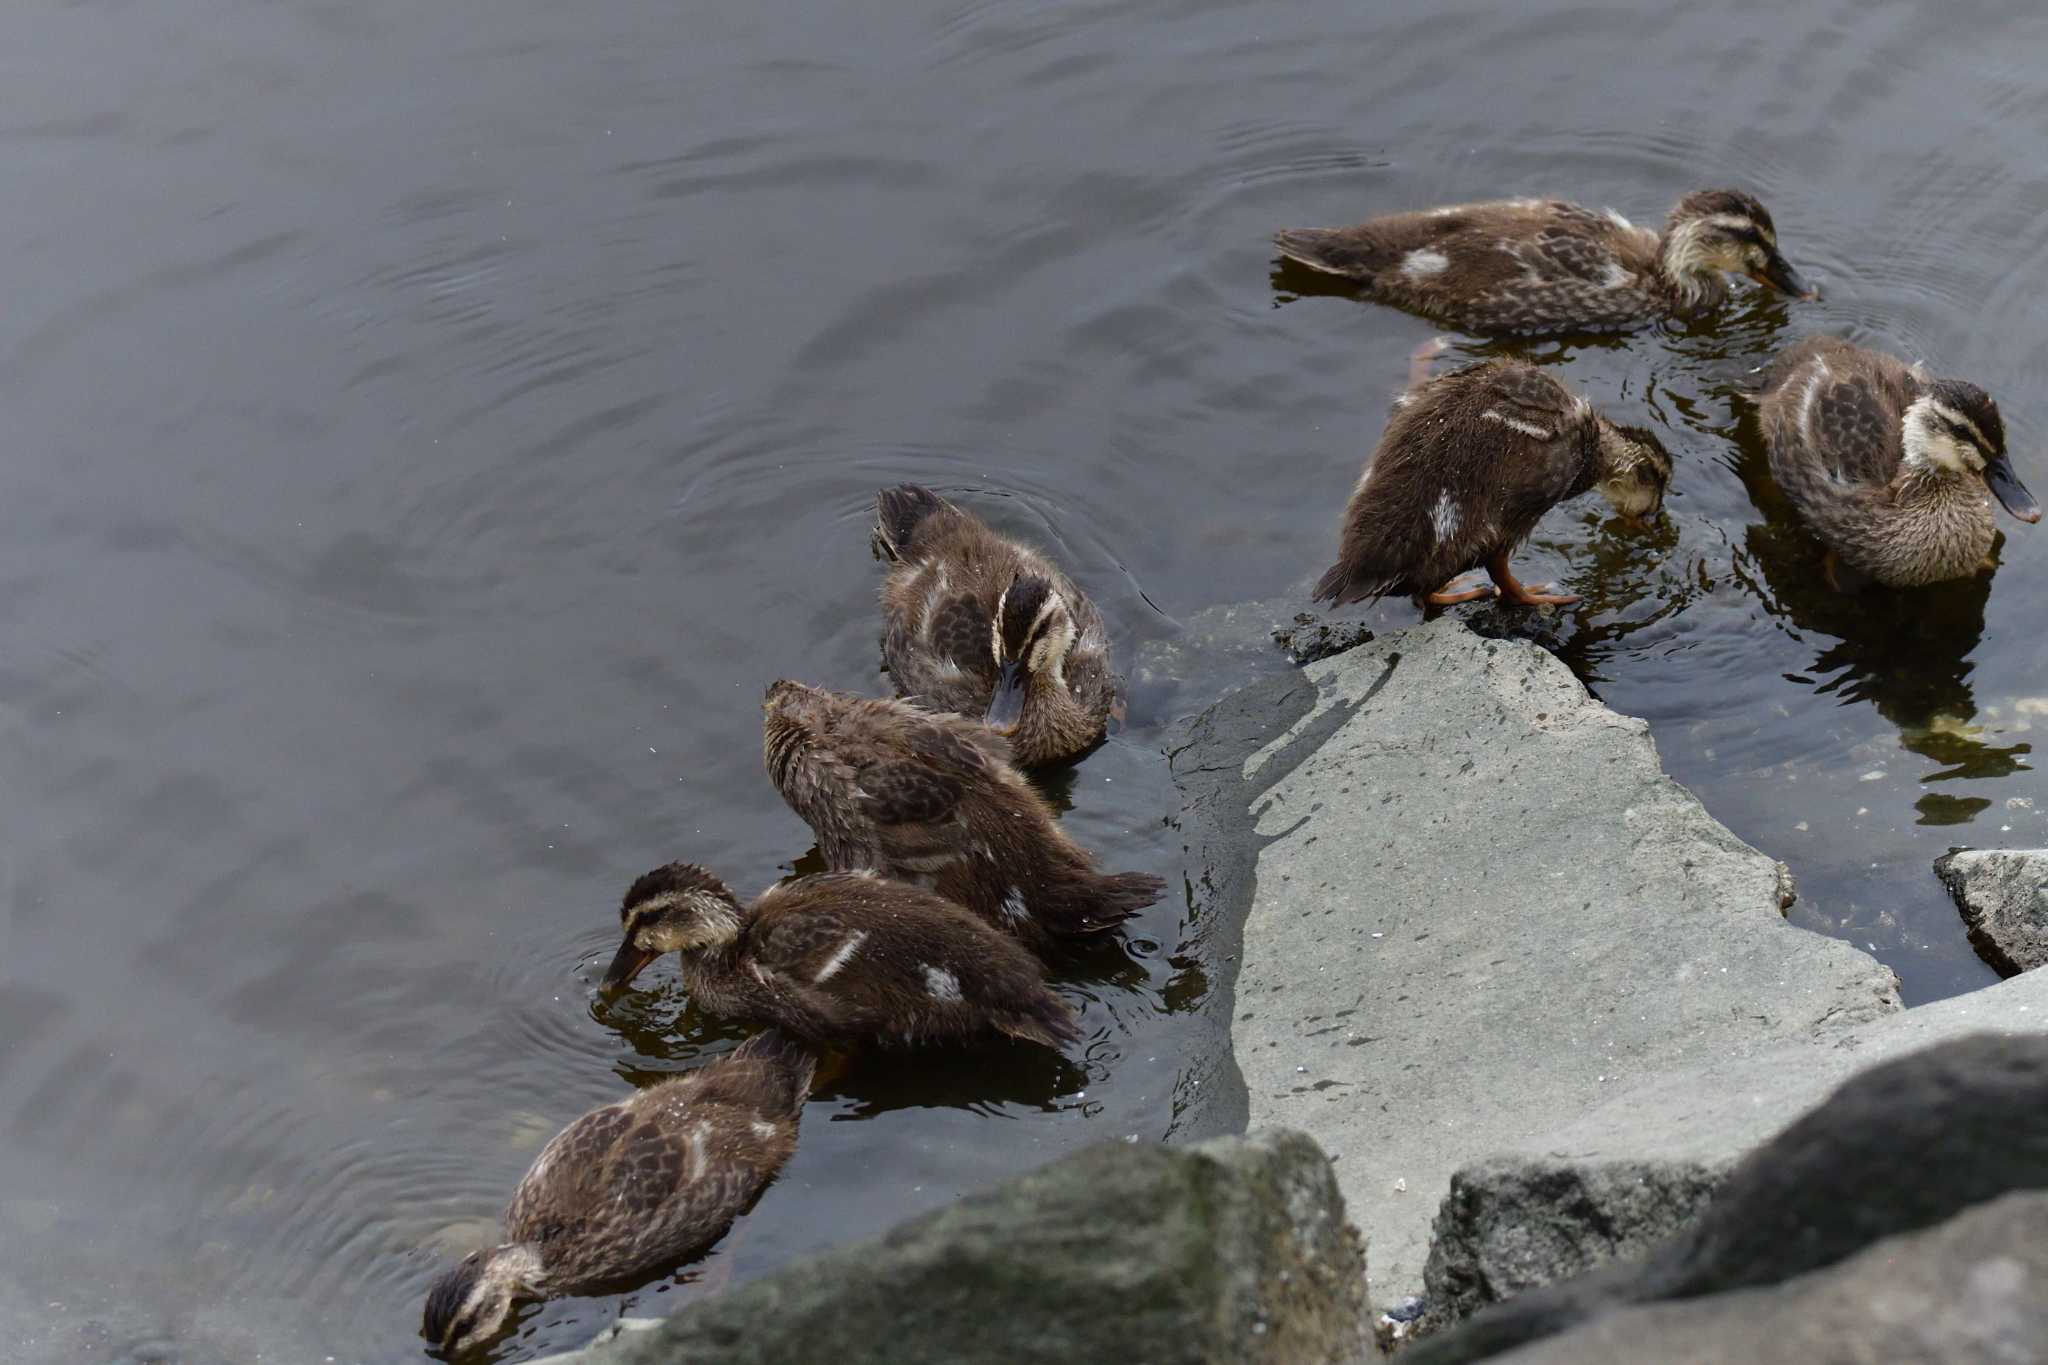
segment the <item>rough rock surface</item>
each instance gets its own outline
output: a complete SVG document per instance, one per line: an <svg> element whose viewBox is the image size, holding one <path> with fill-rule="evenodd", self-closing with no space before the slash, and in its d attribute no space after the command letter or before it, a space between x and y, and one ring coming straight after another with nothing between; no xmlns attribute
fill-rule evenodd
<svg viewBox="0 0 2048 1365"><path fill-rule="evenodd" d="M1346 1219L1333 1171L1313 1141L1298 1133L1271 1132L1177 1148L1110 1144L1078 1154L911 1221L872 1241L811 1258L687 1310L652 1331L632 1333L569 1358L583 1365L768 1364L829 1360L838 1365L952 1365L969 1360L1016 1362L1124 1361L1149 1365L1308 1365L1357 1361L1366 1349L1364 1251Z"/></svg>
<svg viewBox="0 0 2048 1365"><path fill-rule="evenodd" d="M1716 1060L1630 1085L1568 1124L1531 1137L1459 1172L1437 1217L1427 1276L1430 1311L1420 1330L1431 1331L1531 1286L1564 1278L1641 1248L1644 1232L1658 1223L1682 1223L1701 1203L1700 1180L1715 1186L1733 1163L1825 1098L1830 1090L1864 1068L1933 1044L1986 1029L2015 1033L2048 1032L2048 974L2043 972L1876 1020L1855 1029ZM1606 1250L1609 1229L1625 1234Z"/></svg>
<svg viewBox="0 0 2048 1365"><path fill-rule="evenodd" d="M1231 1030L1251 1126L1302 1127L1332 1152L1354 1220L1371 1236L1376 1279L1388 1301L1421 1289L1432 1218L1458 1167L1528 1144L1624 1090L1786 1042L1827 1039L1899 1009L1892 974L1852 946L1786 925L1789 879L1782 866L1738 840L1661 771L1645 724L1602 707L1553 656L1530 644L1482 639L1447 616L1241 690L1198 721L1173 764L1183 784L1220 769L1252 810L1256 863ZM1633 1157L1664 1159L1657 1142Z"/></svg>
<svg viewBox="0 0 2048 1365"><path fill-rule="evenodd" d="M1935 1228L1882 1240L1849 1260L1775 1286L1616 1312L1557 1337L1491 1358L1503 1365L1717 1365L1734 1360L1765 1365L1866 1362L1878 1365L2024 1365L2048 1361L2048 1194L2013 1194L1970 1210Z"/></svg>
<svg viewBox="0 0 2048 1365"><path fill-rule="evenodd" d="M1738 1164L1695 1223L1648 1255L1522 1295L1413 1350L1413 1365L1462 1365L1559 1332L1625 1305L1702 1296L1778 1283L1832 1265L1881 1238L1921 1230L2010 1191L2048 1189L2048 1038L1976 1034L1891 1060L1861 1072ZM2034 1236L2048 1240L2047 1223Z"/></svg>
<svg viewBox="0 0 2048 1365"><path fill-rule="evenodd" d="M1966 923L1973 945L1990 966L2007 976L2048 964L2048 850L1986 850L1956 849L1934 862L1935 871L1952 895Z"/></svg>

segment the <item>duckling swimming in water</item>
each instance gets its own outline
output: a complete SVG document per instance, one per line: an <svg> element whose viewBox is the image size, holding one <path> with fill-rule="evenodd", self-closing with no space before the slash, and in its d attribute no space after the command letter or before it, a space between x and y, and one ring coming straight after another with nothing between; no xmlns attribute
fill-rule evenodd
<svg viewBox="0 0 2048 1365"><path fill-rule="evenodd" d="M897 694L937 708L983 718L1009 736L1014 761L1028 768L1069 761L1099 744L1118 705L1118 681L1110 667L1107 635L1100 612L1057 566L1039 552L997 533L974 515L923 487L907 484L878 492L872 546L891 565L883 586L883 656Z"/></svg>
<svg viewBox="0 0 2048 1365"><path fill-rule="evenodd" d="M809 1050L792 1037L771 1030L746 1041L724 1057L585 1114L548 1142L522 1179L503 1218L506 1243L470 1254L436 1279L426 1300L422 1335L441 1354L458 1354L489 1341L503 1330L520 1299L603 1292L664 1273L710 1248L773 1180L795 1149L799 1119L816 1064Z"/></svg>
<svg viewBox="0 0 2048 1365"><path fill-rule="evenodd" d="M1509 557L1550 508L1595 486L1623 517L1647 519L1660 509L1673 464L1649 432L1612 423L1581 397L1540 369L1520 362L1496 360L1470 366L1425 382L1398 397L1384 433L1347 505L1338 560L1315 585L1315 600L1341 605L1395 593L1421 594L1428 605L1449 605L1493 594L1485 585L1453 591L1447 585L1456 576L1483 564L1506 600L1526 605L1570 604L1578 597L1528 588L1510 572Z"/></svg>
<svg viewBox="0 0 2048 1365"><path fill-rule="evenodd" d="M1165 886L1159 878L1143 873L1101 874L1090 855L1061 830L1046 802L1011 762L1006 739L982 723L956 715L926 711L901 700L857 698L784 680L769 687L764 703L764 764L785 800L814 830L828 865L836 870L869 869L928 888L1043 953L1063 939L1102 934L1158 898Z"/></svg>
<svg viewBox="0 0 2048 1365"><path fill-rule="evenodd" d="M1782 353L1767 369L1759 412L1774 478L1829 551L1831 578L1835 558L1886 586L1914 586L1967 575L1986 567L1996 532L1987 491L2021 522L2039 522L2041 508L2018 477L2005 448L2005 431L1998 407L1983 390L1962 380L1933 377L1891 356L1828 337L1810 337Z"/></svg>
<svg viewBox="0 0 2048 1365"><path fill-rule="evenodd" d="M1725 298L1724 272L1744 274L1795 297L1816 297L1780 253L1772 217L1755 198L1738 190L1693 191L1678 202L1661 234L1633 225L1612 210L1596 211L1559 200L1527 199L1485 202L1383 216L1347 228L1282 230L1273 238L1283 256L1317 270L1358 280L1369 297L1476 334L1501 334L1623 330L1665 317L1696 315Z"/></svg>
<svg viewBox="0 0 2048 1365"><path fill-rule="evenodd" d="M994 1031L1054 1048L1080 1037L1071 1010L1043 983L1040 965L1030 952L958 906L928 891L867 872L815 874L774 885L744 908L723 881L695 864L672 863L642 876L628 889L619 911L625 937L604 979L603 990L618 990L663 953L677 952L682 982L699 1009L721 1017L765 1021L819 1043L965 1041Z"/></svg>

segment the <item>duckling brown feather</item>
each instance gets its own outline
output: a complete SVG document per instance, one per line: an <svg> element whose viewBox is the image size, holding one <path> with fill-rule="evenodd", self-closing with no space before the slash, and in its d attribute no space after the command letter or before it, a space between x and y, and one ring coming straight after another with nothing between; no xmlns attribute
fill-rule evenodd
<svg viewBox="0 0 2048 1365"><path fill-rule="evenodd" d="M1097 606L1045 555L997 532L968 511L920 486L905 485L879 492L873 541L876 553L890 564L881 592L884 620L881 651L897 694L929 707L979 717L986 712L999 680L993 645L997 606L1019 580L1042 579L1058 594L1074 625L1074 640L1055 679L1035 679L1013 737L1015 762L1034 767L1076 758L1101 741L1117 697L1118 681L1110 665L1107 632Z"/></svg>
<svg viewBox="0 0 2048 1365"><path fill-rule="evenodd" d="M1983 418L2002 454L2003 430L1994 404L1974 386L1931 379L1899 359L1831 337L1810 337L1787 349L1767 368L1758 410L1774 478L1819 539L1846 562L1885 585L1910 586L1968 574L1982 568L1995 540L1996 527L1982 475L1930 468L1914 469L1907 458L1904 433L1907 411L1941 384L1989 410Z"/></svg>
<svg viewBox="0 0 2048 1365"><path fill-rule="evenodd" d="M813 1074L814 1058L790 1039L768 1034L748 1041L723 1058L581 1116L547 1144L520 1183L504 1216L509 1239L539 1247L549 1294L583 1293L660 1273L708 1249L768 1186L795 1149L801 1109Z"/></svg>
<svg viewBox="0 0 2048 1365"><path fill-rule="evenodd" d="M1598 471L1599 425L1591 405L1542 371L1518 362L1492 361L1464 368L1425 383L1400 399L1346 509L1338 561L1316 584L1315 598L1340 605L1394 593L1425 593L1519 545L1551 507L1592 487Z"/></svg>
<svg viewBox="0 0 2048 1365"><path fill-rule="evenodd" d="M771 778L794 811L813 827L829 866L836 870L868 869L929 888L1041 951L1063 938L1105 932L1158 897L1165 884L1146 873L1100 874L1091 856L1060 829L1044 800L1009 760L1005 740L985 726L955 715L927 712L900 700L858 698L782 681L771 688L764 715L764 759Z"/></svg>
<svg viewBox="0 0 2048 1365"><path fill-rule="evenodd" d="M827 873L775 886L757 900L747 922L740 953L748 976L765 993L760 1012L821 1041L872 1038L887 1041L965 1040L990 1029L1055 1048L1080 1036L1070 1010L1043 984L1039 963L1027 949L952 903L919 888L866 873Z"/></svg>
<svg viewBox="0 0 2048 1365"><path fill-rule="evenodd" d="M1274 239L1284 255L1313 268L1358 279L1375 299L1449 324L1486 332L1532 331L1563 324L1590 331L1625 329L1672 310L1672 301L1658 271L1658 234L1561 200L1515 200L1464 204L1436 210L1385 215L1348 228L1281 231Z"/></svg>

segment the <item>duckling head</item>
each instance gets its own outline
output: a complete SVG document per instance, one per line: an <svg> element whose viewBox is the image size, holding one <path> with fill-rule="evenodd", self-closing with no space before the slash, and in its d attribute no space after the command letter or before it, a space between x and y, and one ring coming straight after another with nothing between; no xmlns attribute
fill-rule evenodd
<svg viewBox="0 0 2048 1365"><path fill-rule="evenodd" d="M1597 489L1622 517L1640 525L1654 518L1660 509L1673 472L1673 461L1649 430L1612 423L1602 418L1598 425L1599 441Z"/></svg>
<svg viewBox="0 0 2048 1365"><path fill-rule="evenodd" d="M526 1243L511 1243L473 1252L444 1272L432 1284L425 1305L422 1333L434 1352L447 1358L465 1353L495 1338L506 1328L518 1299L539 1295L546 1281L538 1248Z"/></svg>
<svg viewBox="0 0 2048 1365"><path fill-rule="evenodd" d="M694 864L672 863L640 876L626 892L619 910L624 938L603 979L602 989L608 992L623 989L649 964L667 952L690 953L727 947L737 942L742 928L742 910L730 889L714 875Z"/></svg>
<svg viewBox="0 0 2048 1365"><path fill-rule="evenodd" d="M1078 633L1069 607L1050 581L1041 576L1027 575L1016 578L998 600L991 632L994 659L999 677L984 722L1007 733L1014 729L1022 715L1025 697L1034 683L1049 684L1058 690L1066 687L1064 668Z"/></svg>
<svg viewBox="0 0 2048 1365"><path fill-rule="evenodd" d="M1742 274L1790 295L1808 300L1818 297L1780 253L1772 217L1753 196L1735 189L1695 191L1683 197L1673 211L1662 239L1661 252L1664 274L1693 302L1719 290L1720 273Z"/></svg>
<svg viewBox="0 0 2048 1365"><path fill-rule="evenodd" d="M1908 406L1902 420L1903 461L1907 468L1919 474L1981 477L2006 510L2023 522L2039 522L2041 508L2018 477L2005 448L2005 433L1999 408L1986 392L1963 380L1939 379Z"/></svg>

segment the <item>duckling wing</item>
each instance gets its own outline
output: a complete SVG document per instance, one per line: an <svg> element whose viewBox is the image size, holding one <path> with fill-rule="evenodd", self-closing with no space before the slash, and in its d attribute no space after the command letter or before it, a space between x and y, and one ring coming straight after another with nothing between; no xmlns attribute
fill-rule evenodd
<svg viewBox="0 0 2048 1365"><path fill-rule="evenodd" d="M817 1021L817 1030L832 1037L873 1036L895 1040L970 1035L991 1027L1044 1042L1070 1037L1071 1014L1043 984L1040 965L1028 951L956 906L915 886L858 874L820 874L783 888L783 899L761 915L749 937L750 957Z"/></svg>
<svg viewBox="0 0 2048 1365"><path fill-rule="evenodd" d="M1903 458L1899 422L1914 382L1904 366L1873 363L1889 360L1830 339L1817 339L1783 355L1768 375L1761 412L1774 476L1790 496L1803 505L1886 488Z"/></svg>
<svg viewBox="0 0 2048 1365"><path fill-rule="evenodd" d="M898 694L949 711L975 714L986 708L994 686L991 617L978 599L968 594L944 595L945 575L928 569L917 576L934 578L933 587L922 593L913 591L892 601L883 640L883 659Z"/></svg>

